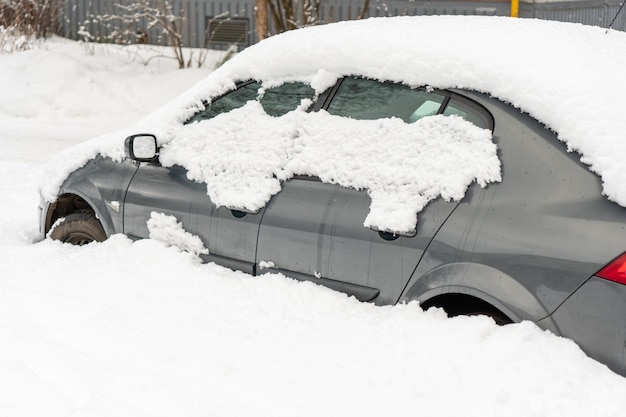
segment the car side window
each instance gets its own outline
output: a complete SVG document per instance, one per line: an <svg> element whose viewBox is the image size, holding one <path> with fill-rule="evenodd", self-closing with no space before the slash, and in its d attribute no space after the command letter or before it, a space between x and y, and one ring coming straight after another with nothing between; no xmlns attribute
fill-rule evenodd
<svg viewBox="0 0 626 417"><path fill-rule="evenodd" d="M360 78L345 78L341 83L327 110L330 114L362 120L370 120L383 118L396 117L408 123L412 123L424 117L438 114L447 96L438 92L430 91L422 88L414 89L405 85Z"/></svg>
<svg viewBox="0 0 626 417"><path fill-rule="evenodd" d="M207 106L193 115L185 124L187 124L198 121L211 119L222 113L226 113L230 111L241 107L251 100L255 100L261 83L255 82L249 82L239 86L236 90L231 91L209 103L204 105Z"/></svg>
<svg viewBox="0 0 626 417"><path fill-rule="evenodd" d="M493 118L489 112L477 103L456 93L447 91L422 88L411 88L405 85L362 78L347 77L343 79L327 110L331 114L355 119L368 120L393 117L397 117L408 123L412 123L424 117L440 114L448 116L456 115L482 128L492 130L494 126Z"/></svg>
<svg viewBox="0 0 626 417"><path fill-rule="evenodd" d="M265 90L260 100L265 111L268 115L277 117L285 114L295 109L306 99L313 100L315 95L315 90L306 83L298 82L290 82Z"/></svg>
<svg viewBox="0 0 626 417"><path fill-rule="evenodd" d="M299 82L292 82L283 84L279 86L270 88L263 91L261 88L261 83L255 81L242 84L235 90L229 92L222 96L215 99L212 103L206 104L204 109L199 111L190 118L185 124L187 124L198 121L211 119L222 113L226 113L243 106L249 101L254 100L260 101L266 113L272 116L281 116L297 108L301 103L303 99L313 99L315 95L314 90L307 84Z"/></svg>

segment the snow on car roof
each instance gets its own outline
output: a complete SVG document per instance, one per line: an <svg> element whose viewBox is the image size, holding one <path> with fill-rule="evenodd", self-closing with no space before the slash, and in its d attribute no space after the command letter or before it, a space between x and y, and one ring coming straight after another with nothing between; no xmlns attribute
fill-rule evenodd
<svg viewBox="0 0 626 417"><path fill-rule="evenodd" d="M256 209L280 189L269 177L288 179L284 169L290 161L280 161L276 166L260 169L252 162L252 172L241 172L241 164L235 171L237 176L252 174L260 175L250 189L265 184L266 194L252 193L249 200L220 201L220 196L234 195L227 178L216 181L211 161L219 160L219 154L199 160L196 153L186 151L176 143L186 143L180 124L207 101L232 89L237 81L254 79L272 85L288 80L308 81L319 93L341 75L359 75L374 79L400 82L413 86L430 86L438 88L460 88L484 92L519 107L555 131L568 148L581 153L581 160L602 177L604 193L619 205L626 206L626 170L620 169L626 157L626 145L620 136L626 131L626 119L620 113L626 100L626 83L622 78L626 68L626 34L585 25L526 19L468 16L423 16L416 17L377 18L337 23L288 32L268 39L246 49L213 73L191 90L145 119L128 134L147 130L157 133L165 148L162 155L165 165L177 163L189 168L191 178L209 183L209 194L216 204ZM472 180L483 184L499 180L499 162L493 160L495 152L487 151L473 161L474 166L489 164L489 175L471 172L455 185L449 182L455 175L439 175L437 186L422 194L420 202L412 201L406 211L413 211L413 219L426 202L440 195L459 200ZM76 169L96 152L119 159L124 156L119 131L114 137L104 137L75 151L70 168ZM293 135L294 130L300 136L321 117L331 116L301 114L274 123L277 130ZM205 137L227 141L237 135L231 117L219 117L203 123L212 123ZM379 213L365 223L385 230L406 231L411 220L404 214L402 219L392 221ZM59 170L42 190L46 198L52 201L62 181L72 169ZM373 198L377 193L360 177L351 179L343 185L367 188ZM260 124L263 116L251 106L245 106L258 128L269 129L269 124ZM398 192L399 187L387 182L379 188L389 197ZM349 120L334 122L335 128L349 132ZM300 164L304 171L312 171L316 162L312 160ZM451 196L441 192L447 187L464 190ZM355 165L351 159L333 164L338 167ZM448 136L455 127L449 126L438 134ZM479 134L466 127L469 137L476 138ZM373 129L372 140L383 131ZM259 158L269 155L257 148ZM424 184L417 184L410 192L423 188ZM364 174L356 169L354 175ZM212 192L210 183L216 184ZM426 136L435 134L433 129Z"/></svg>

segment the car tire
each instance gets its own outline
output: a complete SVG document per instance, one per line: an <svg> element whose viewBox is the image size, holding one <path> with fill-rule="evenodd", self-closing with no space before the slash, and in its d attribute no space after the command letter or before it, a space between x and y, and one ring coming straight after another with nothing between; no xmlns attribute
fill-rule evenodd
<svg viewBox="0 0 626 417"><path fill-rule="evenodd" d="M49 235L52 239L71 244L81 246L95 241L100 242L106 240L107 236L101 224L92 212L88 211L80 211L68 215L55 226Z"/></svg>
<svg viewBox="0 0 626 417"><path fill-rule="evenodd" d="M489 317L494 320L497 325L504 325L514 323L508 316L492 305L480 299L467 295L455 293L444 294L429 300L420 305L425 311L432 307L442 308L449 317L464 316L479 316L481 315Z"/></svg>

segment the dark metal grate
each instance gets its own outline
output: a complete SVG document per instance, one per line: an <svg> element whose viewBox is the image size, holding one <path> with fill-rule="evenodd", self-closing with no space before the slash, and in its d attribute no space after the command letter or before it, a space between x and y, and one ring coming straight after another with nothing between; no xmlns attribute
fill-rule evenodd
<svg viewBox="0 0 626 417"><path fill-rule="evenodd" d="M209 36L208 39L209 46L216 45L226 46L235 45L242 47L248 46L249 42L249 20L246 18L221 18L207 17L207 24Z"/></svg>

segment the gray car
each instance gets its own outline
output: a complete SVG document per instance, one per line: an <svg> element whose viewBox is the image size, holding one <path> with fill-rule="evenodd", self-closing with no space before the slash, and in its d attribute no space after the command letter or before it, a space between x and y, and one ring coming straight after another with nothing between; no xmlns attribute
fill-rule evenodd
<svg viewBox="0 0 626 417"><path fill-rule="evenodd" d="M163 128L116 138L125 144L125 157L114 158L102 153L73 171L61 184L56 199L42 198L40 228L42 236L80 245L122 233L134 239L150 238L148 223L154 211L175 217L189 233L199 237L208 251L203 260L256 275L274 271L299 280L311 281L368 302L384 305L417 301L424 308L441 307L450 315L490 315L499 325L528 320L552 332L575 340L585 352L626 377L626 209L603 197L602 182L554 133L528 114L492 96L465 89L438 89L372 77L366 72L349 71L321 89L297 76L271 84L246 76L196 106L185 108L178 122L180 132L211 125L207 122L245 109L248 102L259 102L267 116L278 120L296 110L365 122L394 118L410 124L435 115L455 116L491 133L501 165L501 181L484 184L472 183L459 201L436 198L425 206L412 230L397 231L363 226L372 202L367 190L345 187L310 174L289 176L266 204L256 208L218 204L207 194L207 184L196 180L184 166L163 163Z"/></svg>
<svg viewBox="0 0 626 417"><path fill-rule="evenodd" d="M531 117L496 99L470 91L412 89L402 85L346 76L317 98L309 111L324 109L332 114L358 119L393 117L406 118L418 108L431 109L421 113L422 118L432 113L458 115L483 128L492 129L502 163L502 181L482 188L474 183L460 202L433 200L421 213L415 232L403 235L362 227L371 200L366 192L325 183L315 177L299 176L282 183L282 190L257 213L215 205L207 195L205 185L188 179L186 169L176 166L167 168L160 165L156 137L140 133L126 139L126 158L120 163L99 156L71 174L62 187L56 202L43 205L40 230L55 239L74 244L101 241L118 232L136 239L149 237L147 222L152 211L169 213L184 223L186 230L200 237L211 253L203 259L252 274L279 272L299 280L309 280L366 301L385 305L419 300L422 307L440 306L451 315L486 314L500 324L529 320L541 327L575 340L588 354L610 366L616 373L626 374L624 354L626 337L626 285L612 280L611 268L619 268L624 259L615 260L626 246L626 210L602 197L600 179L586 168L551 132ZM314 98L313 90L304 83L286 83L267 92L260 99L267 113L276 116L294 109L303 98ZM185 121L191 123L227 112L256 98L260 84L246 81ZM393 105L378 106L380 112L362 104L368 100L393 100L398 89L407 89L416 96L411 110L390 114ZM260 262L271 259L273 264L263 269Z"/></svg>

